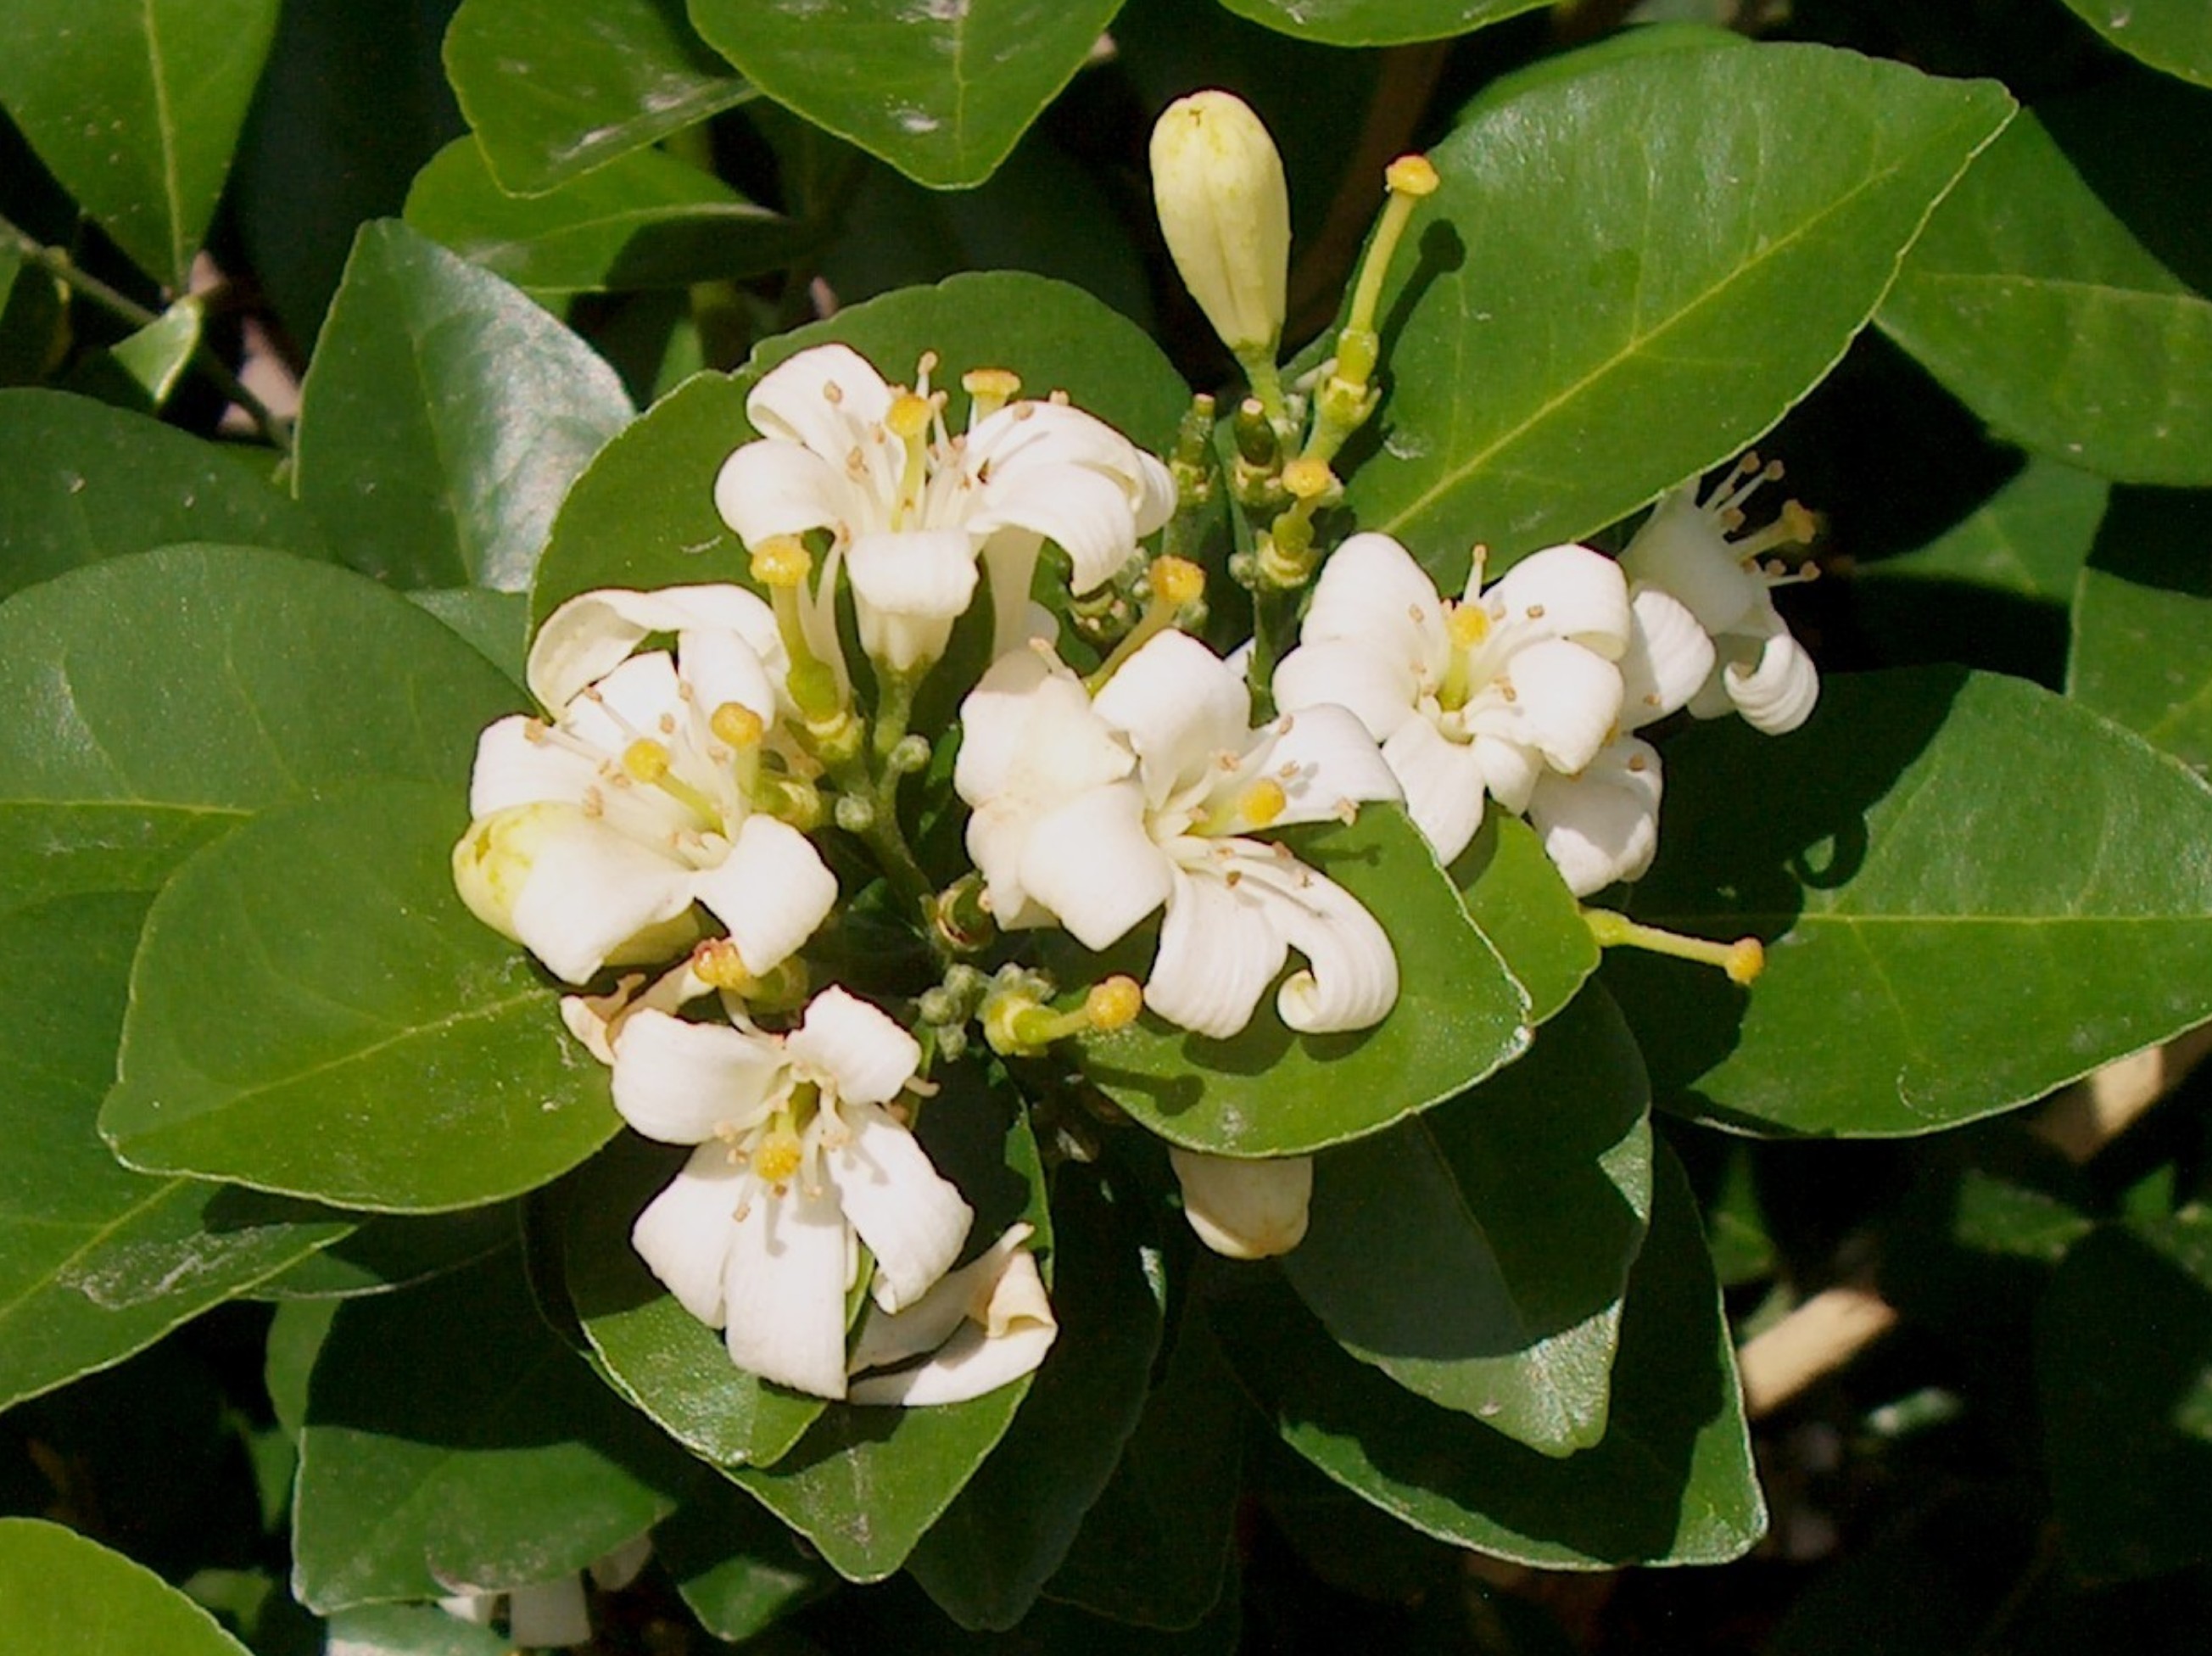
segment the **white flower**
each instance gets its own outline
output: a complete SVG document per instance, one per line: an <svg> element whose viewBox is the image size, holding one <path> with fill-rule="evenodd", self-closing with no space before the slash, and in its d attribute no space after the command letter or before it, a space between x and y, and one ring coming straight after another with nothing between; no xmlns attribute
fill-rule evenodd
<svg viewBox="0 0 2212 1656"><path fill-rule="evenodd" d="M1171 1145L1169 1156L1182 1193L1186 1220L1209 1249L1227 1257L1248 1260L1279 1256L1295 1248L1306 1233L1313 1180L1313 1160L1310 1155L1257 1160L1206 1154Z"/></svg>
<svg viewBox="0 0 2212 1656"><path fill-rule="evenodd" d="M1279 664L1273 685L1279 706L1291 711L1334 703L1352 710L1375 740L1403 788L1409 812L1443 862L1462 852L1481 823L1486 794L1515 813L1525 809L1543 773L1581 771L1606 744L1622 709L1621 658L1630 642L1632 622L1625 580L1613 562L1580 545L1559 545L1530 555L1485 591L1479 561L1460 603L1443 601L1428 575L1396 541L1376 533L1352 536L1330 557L1317 583L1297 648Z"/></svg>
<svg viewBox="0 0 2212 1656"><path fill-rule="evenodd" d="M893 1314L871 1309L853 1349L848 1401L860 1404L930 1405L956 1403L981 1395L1036 1369L1056 1338L1057 1323L1033 1256L1025 1247L1033 1228L1025 1223L1012 1226L979 1258L945 1275L914 1305ZM926 1352L927 1361L901 1367Z"/></svg>
<svg viewBox="0 0 2212 1656"><path fill-rule="evenodd" d="M752 811L745 787L778 712L777 693L759 641L774 636L774 621L762 601L738 588L595 593L570 601L548 618L531 656L531 687L556 718L509 717L487 728L479 742L471 792L471 827L454 851L455 884L478 917L524 945L567 982L583 983L605 965L670 957L696 938L691 904L700 903L726 926L747 971L765 973L798 949L827 915L837 892L835 880L806 837L782 820ZM677 652L629 653L649 631L676 631Z"/></svg>
<svg viewBox="0 0 2212 1656"><path fill-rule="evenodd" d="M1818 671L1775 609L1770 589L1811 578L1810 563L1793 570L1777 559L1761 566L1759 554L1778 546L1803 544L1814 533L1810 514L1796 502L1787 502L1776 523L1749 535L1740 534L1743 504L1761 484L1781 477L1779 462L1761 466L1755 454L1747 454L1700 500L1695 478L1665 496L1621 554L1621 564L1632 581L1662 589L1686 606L1716 645L1717 661L1706 682L1687 703L1692 715L1707 719L1738 710L1753 727L1768 734L1784 734L1805 722L1818 699Z"/></svg>
<svg viewBox="0 0 2212 1656"><path fill-rule="evenodd" d="M884 1108L914 1078L921 1051L912 1035L874 1007L834 986L814 997L796 1032L779 1037L748 1025L690 1023L648 1008L629 1018L615 1042L614 1103L632 1127L651 1139L701 1147L635 1223L633 1245L681 1305L710 1327L723 1329L732 1361L757 1375L818 1396L846 1395L846 1295L857 1272L856 1236L874 1254L873 1300L890 1312L917 1301L956 1260L973 1217L957 1190L937 1173L914 1135Z"/></svg>
<svg viewBox="0 0 2212 1656"><path fill-rule="evenodd" d="M1226 91L1208 89L1170 103L1153 127L1149 149L1155 204L1164 238L1182 279L1221 340L1238 353L1263 353L1272 360L1285 317L1290 227L1289 204L1282 160L1265 125L1243 101Z"/></svg>
<svg viewBox="0 0 2212 1656"><path fill-rule="evenodd" d="M1029 634L1029 585L1044 539L1055 540L1071 557L1078 594L1106 581L1172 511L1176 496L1167 468L1098 419L1059 402L1018 401L1000 407L1018 384L1006 373L971 374L971 423L963 436L946 435L940 398L929 394L926 356L915 391L893 387L850 348L831 344L797 353L765 374L747 397L747 417L764 437L732 454L715 482L719 511L750 549L777 537L827 529L849 575L863 647L873 659L899 672L936 660L973 595L979 553L990 576L999 650L1016 646ZM821 593L834 594L834 569L825 569Z"/></svg>
<svg viewBox="0 0 2212 1656"><path fill-rule="evenodd" d="M1243 679L1195 639L1169 630L1146 642L1091 701L1066 668L1040 648L1002 657L963 704L963 739L954 786L973 809L966 840L1002 927L1059 922L1090 949L1107 948L1156 910L1166 910L1145 1002L1164 1020L1219 1038L1239 1032L1294 947L1309 963L1283 983L1275 1004L1287 1026L1313 1032L1363 1028L1382 1020L1396 998L1397 965L1386 935L1357 899L1255 831L1351 815L1360 801L1397 799L1398 787L1356 719L1340 708L1317 708L1255 731Z"/></svg>

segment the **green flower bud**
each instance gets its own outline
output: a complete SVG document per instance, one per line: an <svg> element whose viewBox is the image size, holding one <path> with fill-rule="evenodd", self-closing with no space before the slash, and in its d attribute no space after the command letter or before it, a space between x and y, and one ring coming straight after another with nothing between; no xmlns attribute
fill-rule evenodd
<svg viewBox="0 0 2212 1656"><path fill-rule="evenodd" d="M1150 153L1157 211L1166 243L1185 283L1219 337L1239 356L1273 356L1284 321L1290 233L1287 193L1281 159L1266 127L1247 105L1228 92L1212 90L1194 94L1170 105L1153 128Z"/></svg>

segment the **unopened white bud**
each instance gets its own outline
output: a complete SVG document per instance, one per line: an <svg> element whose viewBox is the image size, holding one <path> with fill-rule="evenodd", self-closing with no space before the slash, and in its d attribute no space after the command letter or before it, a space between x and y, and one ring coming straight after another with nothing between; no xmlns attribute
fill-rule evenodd
<svg viewBox="0 0 2212 1656"><path fill-rule="evenodd" d="M1213 1251L1235 1259L1258 1259L1287 1253L1301 1241L1306 1233L1314 1166L1310 1156L1255 1160L1212 1155L1170 1147L1170 1160L1182 1190L1186 1217L1201 1240Z"/></svg>
<svg viewBox="0 0 2212 1656"><path fill-rule="evenodd" d="M1231 93L1209 89L1170 104L1153 128L1149 151L1157 211L1166 243L1184 282L1218 335L1239 356L1257 353L1273 357L1285 316L1290 231L1287 192L1280 156L1264 125L1247 105Z"/></svg>

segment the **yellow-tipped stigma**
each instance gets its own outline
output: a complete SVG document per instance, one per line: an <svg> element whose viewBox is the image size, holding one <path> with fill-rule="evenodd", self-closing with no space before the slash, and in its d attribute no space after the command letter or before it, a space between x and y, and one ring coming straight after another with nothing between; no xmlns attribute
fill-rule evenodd
<svg viewBox="0 0 2212 1656"><path fill-rule="evenodd" d="M1111 1032L1126 1027L1134 1022L1143 1009L1142 989L1134 979L1126 975L1115 975L1093 986L1085 995L1085 1012L1091 1028L1101 1032Z"/></svg>
<svg viewBox="0 0 2212 1656"><path fill-rule="evenodd" d="M1284 466L1280 478L1285 490L1294 499L1304 502L1317 500L1328 494L1338 480L1326 461L1316 457L1304 456L1291 461Z"/></svg>
<svg viewBox="0 0 2212 1656"><path fill-rule="evenodd" d="M1203 599L1205 588L1204 569L1192 561L1171 555L1155 558L1148 568L1154 598L1178 611Z"/></svg>
<svg viewBox="0 0 2212 1656"><path fill-rule="evenodd" d="M791 590L801 587L811 570L812 559L803 541L795 535L781 535L768 538L750 551L750 570L754 579L774 590Z"/></svg>
<svg viewBox="0 0 2212 1656"><path fill-rule="evenodd" d="M960 383L971 399L971 418L979 421L999 411L1019 394L1023 382L1012 371L1001 368L978 368L964 373Z"/></svg>
<svg viewBox="0 0 2212 1656"><path fill-rule="evenodd" d="M1487 611L1479 603L1467 602L1450 608L1447 624L1449 638L1454 645L1463 649L1473 648L1487 639L1492 624Z"/></svg>
<svg viewBox="0 0 2212 1656"><path fill-rule="evenodd" d="M650 739L641 739L630 744L624 752L622 762L624 771L635 780L649 784L659 783L667 776L672 764L669 751L663 744Z"/></svg>
<svg viewBox="0 0 2212 1656"><path fill-rule="evenodd" d="M769 1128L750 1155L750 1169L760 1179L781 1190L799 1172L804 1161L803 1144L799 1134L786 1120Z"/></svg>
<svg viewBox="0 0 2212 1656"><path fill-rule="evenodd" d="M1723 965L1724 975L1739 986L1748 986L1763 972L1765 959L1763 946L1756 938L1745 937L1729 947Z"/></svg>
<svg viewBox="0 0 2212 1656"><path fill-rule="evenodd" d="M710 715L708 722L711 733L720 740L734 748L746 750L757 746L764 738L765 725L760 715L749 707L737 702L726 702L717 706Z"/></svg>
<svg viewBox="0 0 2212 1656"><path fill-rule="evenodd" d="M1587 908L1583 910L1585 922L1601 947L1632 947L1662 955L1718 968L1735 983L1747 987L1764 971L1765 954L1762 944L1755 938L1747 936L1728 943L1677 934L1638 922L1618 912L1599 908Z"/></svg>
<svg viewBox="0 0 2212 1656"><path fill-rule="evenodd" d="M1288 805L1287 796L1280 784L1272 779L1262 779L1247 788L1238 801L1240 813L1245 822L1255 828L1264 828L1276 822Z"/></svg>
<svg viewBox="0 0 2212 1656"><path fill-rule="evenodd" d="M1408 154L1394 160L1385 170L1386 186L1393 193L1417 198L1431 196L1439 186L1440 180L1435 167L1423 154Z"/></svg>
<svg viewBox="0 0 2212 1656"><path fill-rule="evenodd" d="M930 399L911 392L901 392L894 399L884 417L884 426L895 435L909 441L922 436L927 433L933 410Z"/></svg>
<svg viewBox="0 0 2212 1656"><path fill-rule="evenodd" d="M712 988L744 994L757 987L758 981L746 966L740 952L733 941L725 937L705 940L696 947L690 964L693 975Z"/></svg>

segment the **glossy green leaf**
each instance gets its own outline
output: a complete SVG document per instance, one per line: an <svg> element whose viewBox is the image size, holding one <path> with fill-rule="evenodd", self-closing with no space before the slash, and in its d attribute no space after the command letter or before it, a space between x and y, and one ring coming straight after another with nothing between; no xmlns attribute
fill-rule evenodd
<svg viewBox="0 0 2212 1656"><path fill-rule="evenodd" d="M1499 558L1589 533L1756 437L1826 373L1876 305L1928 210L2011 113L2011 100L1993 83L1936 81L1899 65L1808 45L1671 52L1632 58L1483 109L1431 152L1443 186L1424 204L1384 293L1385 397L1371 434L1381 444L1347 484L1360 527L1395 534L1449 587L1463 581L1470 545L1485 542Z"/></svg>
<svg viewBox="0 0 2212 1656"><path fill-rule="evenodd" d="M27 1518L0 1518L0 1656L251 1656L204 1610L144 1567L58 1525Z"/></svg>
<svg viewBox="0 0 2212 1656"><path fill-rule="evenodd" d="M222 448L148 418L67 393L34 389L0 390L0 451L9 458L0 473L0 596L100 559L185 541L216 541L282 547L313 557L322 553L321 533L310 515Z"/></svg>
<svg viewBox="0 0 2212 1656"><path fill-rule="evenodd" d="M295 1592L310 1608L325 1612L364 1603L532 1584L572 1574L643 1532L676 1507L690 1464L605 1388L537 1318L512 1254L411 1291L344 1303L320 1352L311 1384L295 1519Z"/></svg>
<svg viewBox="0 0 2212 1656"><path fill-rule="evenodd" d="M2160 1574L2212 1556L2212 1213L2194 1206L2161 1221L2106 1227L2077 1245L2060 1266L2039 1316L2035 1359L2045 1459L2065 1553L2083 1575L2100 1581Z"/></svg>
<svg viewBox="0 0 2212 1656"><path fill-rule="evenodd" d="M2212 15L2196 0L2065 0L2069 8L2112 44L2153 67L2212 87Z"/></svg>
<svg viewBox="0 0 2212 1656"><path fill-rule="evenodd" d="M553 986L514 946L475 919L453 889L450 849L468 820L458 776L444 786L385 782L265 813L196 855L173 875L151 910L134 970L115 1087L101 1111L100 1129L128 1163L380 1211L424 1212L472 1206L533 1190L582 1160L618 1130L605 1068L564 1032Z"/></svg>
<svg viewBox="0 0 2212 1656"><path fill-rule="evenodd" d="M654 1553L673 1578L686 1604L715 1638L738 1642L752 1638L803 1605L834 1590L839 1580L792 1533L750 1496L720 1480L714 1480L687 1495L678 1511L654 1531Z"/></svg>
<svg viewBox="0 0 2212 1656"><path fill-rule="evenodd" d="M562 1256L568 1295L583 1331L614 1388L695 1455L721 1465L774 1462L786 1453L823 1410L822 1400L767 1383L733 1365L720 1335L696 1320L662 1288L629 1244L629 1232L637 1215L682 1167L690 1152L626 1135L562 1189Z"/></svg>
<svg viewBox="0 0 2212 1656"><path fill-rule="evenodd" d="M1397 956L1401 991L1392 1011L1372 1029L1334 1035L1296 1035L1283 1024L1267 995L1241 1033L1222 1041L1183 1031L1150 1014L1117 1033L1085 1036L1079 1044L1082 1072L1134 1118L1170 1142L1203 1151L1247 1156L1298 1154L1374 1133L1460 1092L1519 1055L1530 1039L1527 996L1457 901L1449 880L1400 807L1368 805L1352 825L1289 831L1279 839L1364 904L1389 935ZM1087 984L1109 969L1146 973L1152 932L1144 928L1102 965L1069 947L1060 975L1065 984Z"/></svg>
<svg viewBox="0 0 2212 1656"><path fill-rule="evenodd" d="M156 412L167 405L202 342L205 314L197 296L178 301L155 320L112 345L82 357L66 377L66 387L116 406L142 412Z"/></svg>
<svg viewBox="0 0 2212 1656"><path fill-rule="evenodd" d="M1767 941L1766 971L1747 992L1709 969L1617 949L1605 971L1643 1044L1658 1100L1744 1130L1876 1136L1924 1133L2007 1109L2212 1015L2212 790L2175 763L2071 703L2017 679L1936 669L1829 678L1813 721L1789 738L1765 738L1735 721L1689 731L1668 747L1668 792L1657 865L1633 894L1637 917L1673 929L1724 939L1753 933Z"/></svg>
<svg viewBox="0 0 2212 1656"><path fill-rule="evenodd" d="M902 1409L830 1405L795 1448L774 1465L736 1468L727 1475L814 1545L826 1562L851 1581L878 1581L899 1568L1006 1434L1035 1378L1025 1377L979 1397L951 1405ZM1049 1283L1054 1241L1041 1163L1025 1114L1004 1096L982 1092L971 1064L935 1076L952 1096L939 1095L922 1118L921 1134L938 1169L956 1184L977 1212L969 1251L995 1238L1016 1217L1037 1227L1030 1243Z"/></svg>
<svg viewBox="0 0 2212 1656"><path fill-rule="evenodd" d="M1052 1296L1060 1331L1005 1439L912 1553L907 1567L940 1608L965 1628L1005 1630L1022 1621L1066 1556L1088 1512L1110 1478L1141 1414L1162 1331L1166 1282L1152 1216L1133 1183L1101 1178L1094 1168L1072 1165L1062 1169L1053 1190L1060 1247Z"/></svg>
<svg viewBox="0 0 2212 1656"><path fill-rule="evenodd" d="M1545 0L1221 0L1228 10L1284 33L1340 46L1373 46L1450 38L1537 8Z"/></svg>
<svg viewBox="0 0 2212 1656"><path fill-rule="evenodd" d="M1308 1236L1282 1263L1288 1279L1341 1346L1410 1390L1548 1455L1565 1456L1599 1441L1605 1431L1623 1294L1650 1216L1652 1172L1648 1084L1633 1037L1602 987L1592 986L1540 1035L1530 1054L1479 1088L1389 1130L1318 1159Z"/></svg>
<svg viewBox="0 0 2212 1656"><path fill-rule="evenodd" d="M1462 1414L1423 1402L1337 1348L1285 1288L1270 1286L1221 1301L1213 1314L1237 1373L1289 1446L1352 1493L1436 1537L1540 1568L1599 1568L1632 1562L1719 1562L1741 1556L1764 1531L1765 1512L1753 1470L1730 1346L1692 1194L1678 1165L1662 1148L1650 1235L1632 1276L1614 1376L1613 1410L1603 1440L1565 1459L1550 1459Z"/></svg>
<svg viewBox="0 0 2212 1656"><path fill-rule="evenodd" d="M2100 198L2040 119L2026 114L1982 157L1930 221L1881 309L1881 326L2002 435L2075 465L2129 481L2192 485L2212 480L2212 303L2164 265Z"/></svg>
<svg viewBox="0 0 2212 1656"><path fill-rule="evenodd" d="M519 1221L514 1203L500 1203L447 1214L430 1215L379 1215L364 1218L349 1236L256 1286L252 1297L266 1300L349 1298L409 1287L481 1260L514 1244Z"/></svg>
<svg viewBox="0 0 2212 1656"><path fill-rule="evenodd" d="M697 37L686 17L683 0L596 0L586 6L563 0L462 0L447 30L443 54L448 76L493 174L505 190L521 195L541 194L738 103L750 90Z"/></svg>
<svg viewBox="0 0 2212 1656"><path fill-rule="evenodd" d="M313 1367L336 1316L339 1303L334 1300L295 1301L276 1306L270 1317L262 1378L279 1431L295 1442L307 1420L308 1392Z"/></svg>
<svg viewBox="0 0 2212 1656"><path fill-rule="evenodd" d="M1909 551L1858 567L1851 575L1855 588L1878 589L1882 602L1909 607L1917 588L1931 582L1964 583L2032 600L2063 605L2071 602L2076 579L2097 534L2112 490L2107 479L2042 457L2030 457L2021 471L1981 504L1933 539Z"/></svg>
<svg viewBox="0 0 2212 1656"><path fill-rule="evenodd" d="M2212 532L2212 495L2123 488L2118 490L2089 561L2079 573L2073 606L2067 691L2074 699L2132 730L2202 773L2212 764L2212 575L2203 553Z"/></svg>
<svg viewBox="0 0 2212 1656"><path fill-rule="evenodd" d="M396 595L353 574L271 551L183 545L94 564L18 594L0 608L0 704L27 714L0 727L0 892L9 906L77 890L155 890L187 853L264 808L373 776L439 782L459 805L480 728L515 706L515 691L502 675L435 621Z"/></svg>
<svg viewBox="0 0 2212 1656"><path fill-rule="evenodd" d="M913 7L895 0L689 0L690 15L700 33L767 95L927 185L944 188L975 185L988 178L1042 110L1073 78L1122 0L945 0Z"/></svg>
<svg viewBox="0 0 2212 1656"><path fill-rule="evenodd" d="M155 277L179 290L214 210L275 27L279 0L7 0L0 5L0 34L9 48L0 58L0 102L48 167L129 255Z"/></svg>
<svg viewBox="0 0 2212 1656"><path fill-rule="evenodd" d="M0 1408L122 1360L187 1319L283 1269L352 1228L346 1216L283 1205L195 1180L146 1178L118 1166L94 1129L99 1104L112 1081L131 959L148 902L141 894L125 893L70 897L0 916L0 953L37 975L39 986L0 1027L0 1134L11 1148L0 1166Z"/></svg>
<svg viewBox="0 0 2212 1656"><path fill-rule="evenodd" d="M505 194L494 180L475 141L462 139L447 146L418 176L406 203L405 220L414 229L507 281L540 295L666 287L750 276L789 265L805 250L808 235L802 227L742 198L711 174L657 150L627 155L544 195L524 198Z"/></svg>
<svg viewBox="0 0 2212 1656"><path fill-rule="evenodd" d="M522 293L398 223L381 221L362 229L303 386L295 459L295 490L320 521L337 556L362 571L397 585L525 590L563 493L587 462L630 418L630 405L612 368Z"/></svg>
<svg viewBox="0 0 2212 1656"><path fill-rule="evenodd" d="M527 600L524 594L499 592L482 587L416 590L406 594L410 600L445 624L505 673L520 692L524 686L528 640Z"/></svg>
<svg viewBox="0 0 2212 1656"><path fill-rule="evenodd" d="M1569 1004L1598 965L1601 953L1582 916L1581 907L1546 854L1540 838L1524 821L1492 809L1477 836L1449 870L1469 916L1486 937L1530 996L1529 1022L1540 1025Z"/></svg>
<svg viewBox="0 0 2212 1656"><path fill-rule="evenodd" d="M836 339L853 346L892 382L911 381L921 353L933 349L943 359L934 381L950 390L947 419L955 430L965 426L967 403L958 376L975 367L1006 367L1018 373L1031 397L1065 388L1073 403L1156 451L1169 443L1188 401L1188 389L1152 341L1130 322L1077 288L1018 272L958 276L932 288L904 289L841 312L833 319L765 341L738 376L702 375L684 383L605 448L564 502L531 594L533 624L574 594L605 586L647 587L744 578L745 554L713 507L713 481L731 451L756 435L744 417L744 393L755 376L800 350Z"/></svg>

